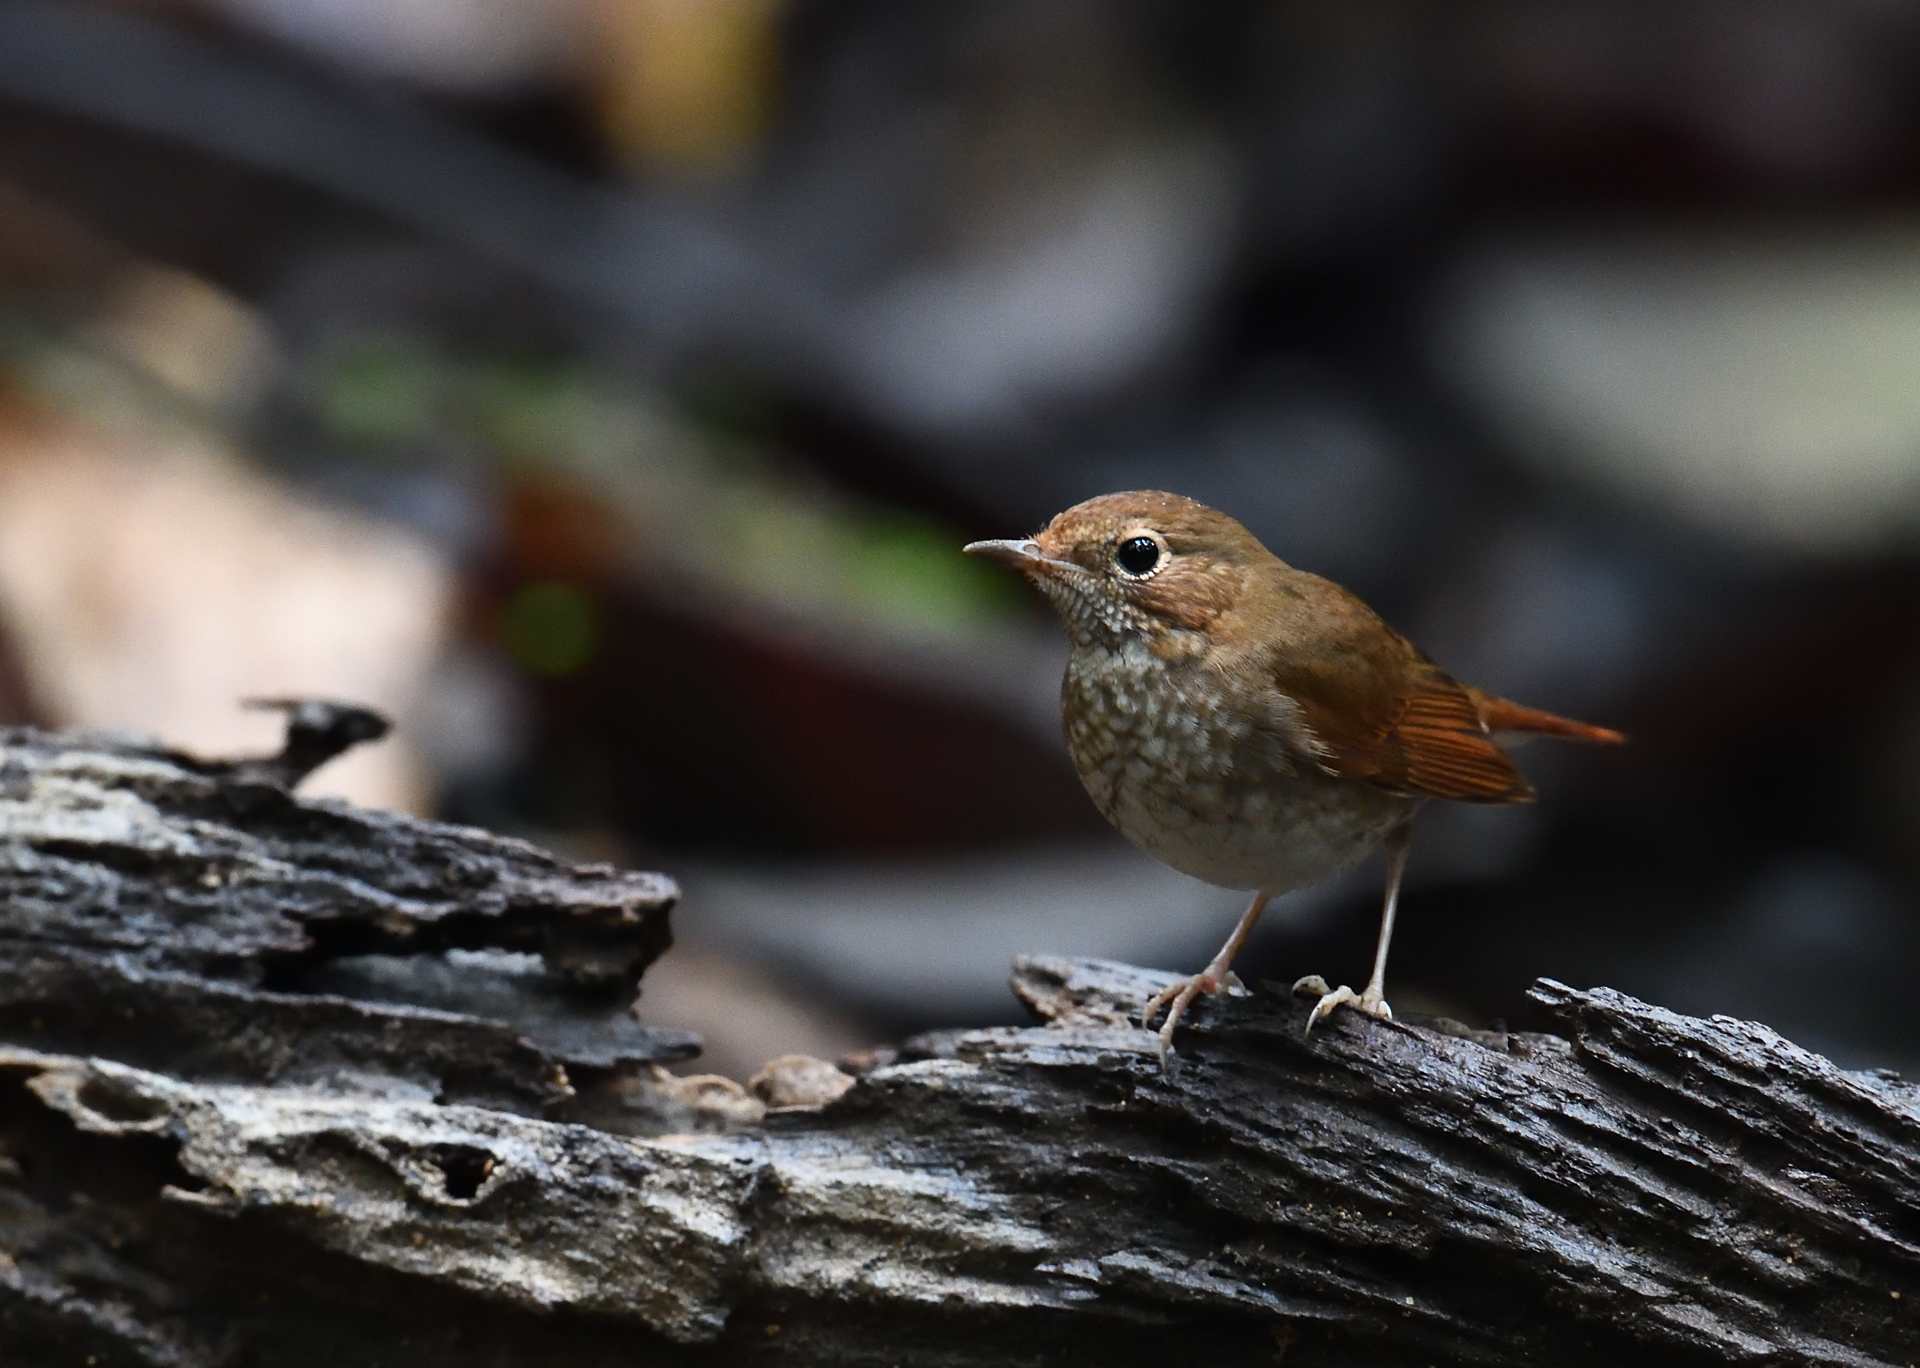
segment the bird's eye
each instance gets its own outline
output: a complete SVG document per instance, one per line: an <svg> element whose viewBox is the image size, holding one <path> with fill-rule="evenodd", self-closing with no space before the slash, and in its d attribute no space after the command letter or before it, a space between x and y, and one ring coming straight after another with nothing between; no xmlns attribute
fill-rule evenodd
<svg viewBox="0 0 1920 1368"><path fill-rule="evenodd" d="M1151 573L1159 563L1161 554L1160 547L1154 539L1146 536L1137 536L1128 539L1119 546L1115 554L1116 562L1121 570L1131 576L1142 577Z"/></svg>

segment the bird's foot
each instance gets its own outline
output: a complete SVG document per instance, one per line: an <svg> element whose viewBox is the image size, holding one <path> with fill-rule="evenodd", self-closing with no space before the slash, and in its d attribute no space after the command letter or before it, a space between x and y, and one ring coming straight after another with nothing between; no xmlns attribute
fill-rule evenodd
<svg viewBox="0 0 1920 1368"><path fill-rule="evenodd" d="M1211 967L1194 976L1176 979L1149 999L1142 1010L1141 1023L1143 1029L1152 1030L1151 1022L1162 1009L1166 1009L1166 1019L1157 1034L1160 1042L1159 1049L1163 1066L1173 1053L1173 1037L1176 1026L1193 1000L1202 995L1216 995L1223 992L1245 993L1246 989L1237 975L1229 971L1218 971Z"/></svg>
<svg viewBox="0 0 1920 1368"><path fill-rule="evenodd" d="M1394 1018L1391 1009L1378 988L1371 985L1363 993L1356 993L1348 986L1330 989L1325 979L1318 975L1308 975L1296 981L1292 990L1295 995L1314 996L1318 999L1307 1020L1305 1033L1310 1036L1313 1027L1341 1006L1349 1006L1375 1019L1390 1021Z"/></svg>

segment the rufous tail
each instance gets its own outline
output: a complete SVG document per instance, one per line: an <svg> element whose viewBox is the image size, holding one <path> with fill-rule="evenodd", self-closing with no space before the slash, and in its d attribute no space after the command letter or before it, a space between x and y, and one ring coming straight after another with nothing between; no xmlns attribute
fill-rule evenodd
<svg viewBox="0 0 1920 1368"><path fill-rule="evenodd" d="M1474 695L1480 718L1490 733L1510 732L1542 735L1581 743L1611 745L1625 744L1627 737L1619 731L1573 720L1476 691Z"/></svg>

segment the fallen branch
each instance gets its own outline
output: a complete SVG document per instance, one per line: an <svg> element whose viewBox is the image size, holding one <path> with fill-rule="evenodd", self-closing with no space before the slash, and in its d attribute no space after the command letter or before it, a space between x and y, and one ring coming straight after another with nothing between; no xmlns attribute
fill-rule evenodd
<svg viewBox="0 0 1920 1368"><path fill-rule="evenodd" d="M1226 1362L1611 1365L1651 1351L1661 1363L1902 1364L1920 1356L1920 1092L1888 1076L1847 1072L1749 1022L1684 1018L1605 989L1533 988L1557 1034L1505 1035L1341 1016L1306 1041L1302 1005L1272 991L1198 1010L1174 1074L1128 1017L1165 976L1095 961L1022 960L1013 983L1040 1026L928 1035L873 1059L855 1083L816 1062L790 1061L756 1084L772 1108L717 1080L675 1080L657 1067L691 1042L635 1023L625 1008L647 963L665 947L673 886L661 877L568 866L519 841L292 797L255 764L211 765L127 741L0 731L0 1342L7 1362L190 1365L646 1363L961 1364Z"/></svg>

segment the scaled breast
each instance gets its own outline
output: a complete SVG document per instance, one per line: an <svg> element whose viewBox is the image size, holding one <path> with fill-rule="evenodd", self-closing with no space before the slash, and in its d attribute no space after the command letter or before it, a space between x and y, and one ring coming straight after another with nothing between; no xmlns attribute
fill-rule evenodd
<svg viewBox="0 0 1920 1368"><path fill-rule="evenodd" d="M1170 668L1144 649L1075 650L1062 687L1067 744L1083 784L1102 815L1135 844L1177 870L1219 886L1282 891L1324 878L1358 858L1408 809L1407 801L1382 792L1349 787L1310 768L1301 768L1220 701L1220 691L1201 688L1200 666Z"/></svg>
<svg viewBox="0 0 1920 1368"><path fill-rule="evenodd" d="M1222 805L1247 741L1248 723L1225 710L1209 692L1189 687L1186 670L1155 659L1145 647L1130 643L1116 651L1090 650L1073 652L1063 683L1063 718L1069 750L1085 786L1104 815L1125 827L1116 805L1124 795L1147 800L1153 793L1181 806L1196 799Z"/></svg>

